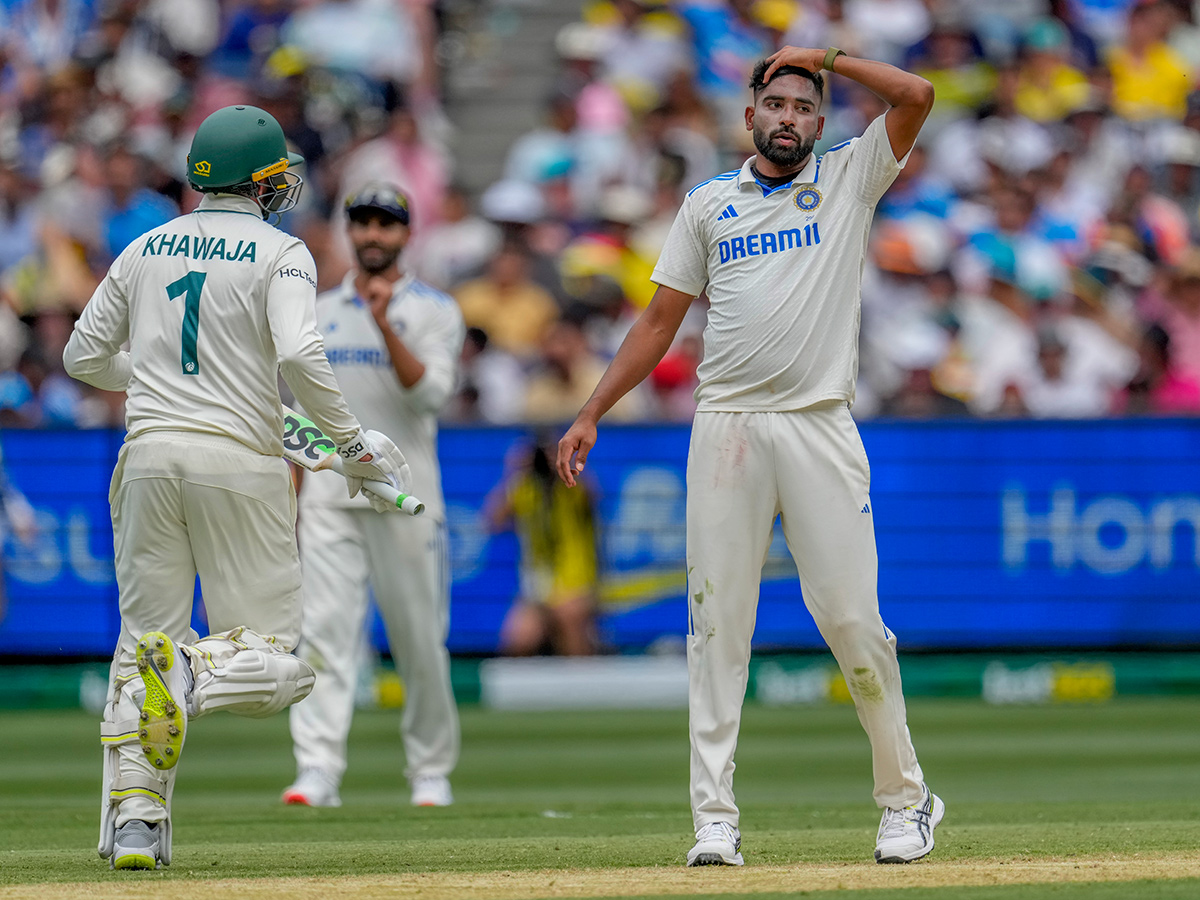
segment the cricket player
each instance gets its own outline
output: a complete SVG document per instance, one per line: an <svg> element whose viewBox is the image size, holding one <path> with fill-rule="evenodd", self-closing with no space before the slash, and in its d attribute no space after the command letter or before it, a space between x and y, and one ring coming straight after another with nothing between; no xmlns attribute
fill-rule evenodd
<svg viewBox="0 0 1200 900"><path fill-rule="evenodd" d="M298 778L282 795L283 802L316 806L340 806L339 786L346 767L346 745L352 717L360 647L370 584L387 630L390 648L406 690L401 726L413 806L447 806L453 801L448 777L458 761L459 729L445 644L448 630L449 596L446 526L436 442L438 412L453 394L466 327L455 300L403 271L399 257L410 236L410 199L389 183L370 183L346 200L347 230L358 263L341 285L317 298L317 321L332 367L352 411L380 425L405 444L417 495L427 504L423 517L375 516L362 499L351 500L333 472L307 472L300 493L300 546L305 582L305 610L300 655L319 673L310 698L290 711Z"/></svg>
<svg viewBox="0 0 1200 900"><path fill-rule="evenodd" d="M265 221L294 205L303 182L293 169L303 158L288 152L282 129L270 114L253 106L218 109L197 128L188 156L188 181L204 195L197 209L143 235L119 256L88 303L63 354L67 373L101 389L127 392L127 435L110 486L121 625L102 724L103 768L99 853L118 869L150 869L171 863L171 794L189 720L220 708L251 717L268 716L305 697L313 686L314 670L290 652L300 638L300 566L294 530L296 503L283 450L279 371L314 421L337 445L352 496L366 479L388 480L403 489L404 460L388 437L363 430L338 391L315 323L315 265L304 244ZM211 635L199 640L189 625L196 578L199 574Z"/></svg>
<svg viewBox="0 0 1200 900"><path fill-rule="evenodd" d="M884 810L874 855L878 862L907 862L928 854L945 805L926 787L907 728L894 636L880 619L868 462L849 409L855 391L861 276L874 206L899 172L933 103L933 88L926 80L880 62L851 58L840 51L786 47L755 67L745 122L758 152L738 169L715 177L686 195L652 276L658 287L653 301L631 330L598 387L560 443L557 467L566 483L573 484L596 440L596 423L615 401L644 378L665 354L693 298L706 289L709 307L687 471L691 798L697 842L687 856L688 865L741 864L739 814L732 789L734 761L761 575L777 514L798 569L807 607L841 667L872 747L876 803ZM833 70L873 91L891 106L858 137L815 157L811 150L822 132L823 69Z"/></svg>

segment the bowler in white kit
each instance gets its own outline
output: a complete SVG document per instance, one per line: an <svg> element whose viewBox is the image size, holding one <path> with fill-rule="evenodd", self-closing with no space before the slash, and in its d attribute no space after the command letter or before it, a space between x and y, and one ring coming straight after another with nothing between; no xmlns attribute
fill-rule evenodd
<svg viewBox="0 0 1200 900"><path fill-rule="evenodd" d="M63 353L67 373L101 389L127 392L126 437L109 487L121 623L101 729L103 756L99 853L117 869L153 869L172 860L172 788L190 720L217 709L263 718L305 697L313 687L313 669L290 652L300 638L300 565L295 536L296 501L282 443L283 422L277 377L281 374L316 424L335 442L344 464L343 492L358 493L364 479L396 482L405 461L388 437L363 430L341 396L315 324L315 263L304 244L264 220L293 206L303 182L293 170L303 158L288 152L282 129L271 115L250 105L218 109L198 127L188 155L188 181L204 195L197 209L138 238L118 257L86 306ZM190 626L196 577L200 581L211 634L200 639Z"/></svg>
<svg viewBox="0 0 1200 900"><path fill-rule="evenodd" d="M908 862L930 853L945 806L926 786L908 731L894 636L880 618L868 462L850 411L856 383L861 274L874 207L899 172L933 103L933 86L918 76L879 62L847 57L841 50L786 47L755 67L745 120L758 152L740 167L699 185L686 195L652 276L659 286L650 305L634 325L602 380L559 445L558 471L572 485L596 440L596 423L614 402L649 374L669 347L692 300L706 290L709 307L687 470L688 651L692 808L697 842L687 855L687 865L741 865L739 814L733 791L734 758L746 685L761 573L777 514L800 575L804 601L841 668L872 748L875 802L884 810L874 856L881 863ZM873 91L891 106L858 137L813 156L822 128L823 70L833 70Z"/></svg>
<svg viewBox="0 0 1200 900"><path fill-rule="evenodd" d="M454 392L465 329L456 301L401 270L399 256L409 237L409 200L394 185L372 182L346 200L347 225L357 264L341 285L317 298L317 322L334 372L352 411L385 429L405 445L416 494L427 504L423 517L375 516L362 498L349 500L339 477L331 472L306 473L300 494L299 538L304 577L305 613L300 654L319 674L310 698L290 711L298 777L282 794L283 802L316 806L340 806L339 788L347 763L347 737L351 722L369 584L386 627L390 648L406 692L401 728L413 806L447 806L453 801L449 778L459 753L459 728L446 645L449 617L449 583L445 514L436 444L438 413Z"/></svg>

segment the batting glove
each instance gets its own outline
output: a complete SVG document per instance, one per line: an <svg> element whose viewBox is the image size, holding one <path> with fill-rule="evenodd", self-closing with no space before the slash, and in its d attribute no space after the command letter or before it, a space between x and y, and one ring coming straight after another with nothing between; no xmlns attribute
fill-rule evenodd
<svg viewBox="0 0 1200 900"><path fill-rule="evenodd" d="M393 470L389 481L403 493L410 493L412 489L412 474L403 454L390 438L378 431L370 430L365 432L370 442L391 463ZM363 491L370 505L378 513L397 512L398 508L394 503L390 503L368 491Z"/></svg>
<svg viewBox="0 0 1200 900"><path fill-rule="evenodd" d="M393 474L395 467L393 462L381 447L372 442L371 435L383 436L376 432L360 432L348 443L338 446L337 451L342 461L350 498L357 496L364 480L376 480L396 484Z"/></svg>

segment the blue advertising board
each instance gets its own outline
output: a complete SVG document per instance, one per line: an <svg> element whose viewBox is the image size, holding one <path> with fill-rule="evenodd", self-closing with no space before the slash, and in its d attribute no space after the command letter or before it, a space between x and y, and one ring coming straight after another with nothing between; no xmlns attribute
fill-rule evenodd
<svg viewBox="0 0 1200 900"><path fill-rule="evenodd" d="M884 618L906 648L973 648L1167 646L1200 645L1200 420L1107 420L1082 422L870 422L860 426L872 465L872 501L880 560L879 593ZM112 650L118 627L106 487L122 436L114 432L6 432L2 439L10 478L35 504L41 529L33 548L8 538L5 544L6 606L0 619L0 655L104 655ZM588 466L599 496L603 636L616 649L637 649L680 638L686 629L684 566L684 475L689 429L679 426L612 426L604 429ZM461 653L493 653L501 622L517 593L519 545L510 533L489 534L482 512L485 497L504 477L507 458L530 440L523 430L449 427L442 430L440 452L445 480L453 575L450 650ZM778 526L765 568L754 645L766 649L814 649L824 645L804 607L800 585Z"/></svg>

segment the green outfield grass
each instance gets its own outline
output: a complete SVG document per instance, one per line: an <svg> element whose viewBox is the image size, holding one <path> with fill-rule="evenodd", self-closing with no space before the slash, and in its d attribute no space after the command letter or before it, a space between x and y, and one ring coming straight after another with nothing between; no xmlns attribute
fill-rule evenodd
<svg viewBox="0 0 1200 900"><path fill-rule="evenodd" d="M96 719L83 712L0 713L0 886L56 882L353 876L635 867L680 867L692 840L688 807L686 715L681 711L518 714L464 708L462 761L453 779L457 802L451 809L410 809L394 712L362 712L356 717L342 809L283 808L277 798L294 773L285 715L259 722L218 715L192 723L175 791L175 863L162 873L110 873L95 854L100 752ZM1171 867L1171 860L1197 861L1200 848L1200 698L1121 699L1097 706L989 707L977 701L913 701L909 721L930 785L947 800L948 812L930 861L894 868L890 888L841 892L842 897L1010 900L1047 896L1066 898L1198 897L1200 880ZM693 881L692 897L717 883L724 897L755 866L834 866L870 862L879 815L870 797L870 750L851 707L779 709L748 707L745 714L736 777L747 867L743 874L707 870L721 882ZM1163 857L1162 879L1109 884L920 887L903 890L905 873L928 872L935 866L1135 857ZM630 877L626 896L656 896Z"/></svg>

